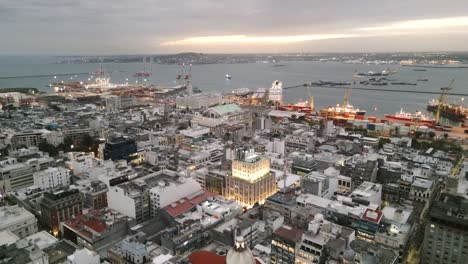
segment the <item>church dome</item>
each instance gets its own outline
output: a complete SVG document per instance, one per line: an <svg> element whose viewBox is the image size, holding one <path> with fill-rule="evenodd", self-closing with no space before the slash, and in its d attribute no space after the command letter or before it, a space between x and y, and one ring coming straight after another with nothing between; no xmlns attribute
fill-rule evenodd
<svg viewBox="0 0 468 264"><path fill-rule="evenodd" d="M226 264L255 264L256 262L252 253L248 247L246 245L243 237L241 236L237 236L236 238L234 247L229 250L226 257Z"/></svg>

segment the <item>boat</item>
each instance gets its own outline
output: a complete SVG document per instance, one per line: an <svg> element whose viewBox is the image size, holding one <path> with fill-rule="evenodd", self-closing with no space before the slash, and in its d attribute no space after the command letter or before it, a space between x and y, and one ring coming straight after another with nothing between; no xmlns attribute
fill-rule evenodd
<svg viewBox="0 0 468 264"><path fill-rule="evenodd" d="M231 79L231 75L227 74L225 76L226 80L230 80Z"/></svg>
<svg viewBox="0 0 468 264"><path fill-rule="evenodd" d="M390 119L402 121L413 122L411 121L419 122L427 124L433 124L437 121L434 119L429 118L419 111L417 111L414 113L410 113L404 112L402 108L399 113L398 111L395 115L385 114L385 117Z"/></svg>
<svg viewBox="0 0 468 264"><path fill-rule="evenodd" d="M312 113L313 111L313 102L306 101L302 100L299 100L297 103L293 104L282 105L278 106L278 110L285 111L299 112L306 113Z"/></svg>
<svg viewBox="0 0 468 264"><path fill-rule="evenodd" d="M464 122L466 118L467 120L468 118L468 107L460 106L461 105L443 103L441 106L440 111L440 116L447 118L451 120L459 122ZM427 111L435 113L437 113L439 103L438 100L433 99L427 103Z"/></svg>
<svg viewBox="0 0 468 264"><path fill-rule="evenodd" d="M417 85L416 83L402 82L391 82L392 85L414 85L412 86Z"/></svg>
<svg viewBox="0 0 468 264"><path fill-rule="evenodd" d="M366 112L367 111L356 108L348 103L343 109L342 105L338 104L335 106L330 106L326 108L320 110L320 116L327 118L334 118L339 117L350 118L354 118L358 119L366 114Z"/></svg>
<svg viewBox="0 0 468 264"><path fill-rule="evenodd" d="M417 79L417 81L427 81L429 80L424 78L422 79Z"/></svg>
<svg viewBox="0 0 468 264"><path fill-rule="evenodd" d="M425 69L414 69L414 71L422 71L420 72L424 71L428 71Z"/></svg>
<svg viewBox="0 0 468 264"><path fill-rule="evenodd" d="M237 95L245 95L249 93L250 93L250 89L248 88L237 88L239 89L235 89L231 91L232 94Z"/></svg>

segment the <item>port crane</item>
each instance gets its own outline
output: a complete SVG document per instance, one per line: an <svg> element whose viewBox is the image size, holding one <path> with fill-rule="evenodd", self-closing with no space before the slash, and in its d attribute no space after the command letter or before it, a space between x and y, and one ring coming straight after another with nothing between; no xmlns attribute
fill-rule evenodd
<svg viewBox="0 0 468 264"><path fill-rule="evenodd" d="M150 66L150 70L148 72L146 69L147 58L145 56L143 59L143 71L137 72L133 76L137 78L136 82L139 83L141 78L145 82L145 86L147 85L147 81L148 79L152 74L152 69L153 59L151 56L149 59Z"/></svg>
<svg viewBox="0 0 468 264"><path fill-rule="evenodd" d="M448 92L453 89L454 79L452 79L448 86L440 88L441 92L439 99L438 104L436 115L436 124L439 124L440 122L440 114L442 107L446 100Z"/></svg>
<svg viewBox="0 0 468 264"><path fill-rule="evenodd" d="M352 90L354 85L356 82L356 76L357 78L356 71L353 75L351 84L350 84L349 88L345 90L345 93L343 99L342 110L344 114L346 111L346 109L349 103L349 101L351 94L351 90Z"/></svg>

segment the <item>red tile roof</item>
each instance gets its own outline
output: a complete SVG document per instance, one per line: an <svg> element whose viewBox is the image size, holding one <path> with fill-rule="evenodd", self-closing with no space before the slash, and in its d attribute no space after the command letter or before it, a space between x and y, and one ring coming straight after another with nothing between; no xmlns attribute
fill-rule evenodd
<svg viewBox="0 0 468 264"><path fill-rule="evenodd" d="M99 213L94 211L90 211L87 215L82 214L77 216L76 217L65 222L67 226L68 226L73 229L78 233L91 238L92 236L91 232L87 230L84 229L85 226L90 229L98 233L101 233L108 229L107 228L106 224L101 220L97 218L96 218Z"/></svg>
<svg viewBox="0 0 468 264"><path fill-rule="evenodd" d="M194 251L189 257L189 261L193 264L226 264L226 256L220 256L214 253L207 251ZM257 260L255 260L257 264L262 264Z"/></svg>
<svg viewBox="0 0 468 264"><path fill-rule="evenodd" d="M177 202L173 204L176 204L175 208L171 205L165 207L164 209L170 216L175 217L176 217L194 208L199 204L207 199L215 196L214 194L206 191L203 191L205 192L191 199L187 199L185 198L183 203Z"/></svg>

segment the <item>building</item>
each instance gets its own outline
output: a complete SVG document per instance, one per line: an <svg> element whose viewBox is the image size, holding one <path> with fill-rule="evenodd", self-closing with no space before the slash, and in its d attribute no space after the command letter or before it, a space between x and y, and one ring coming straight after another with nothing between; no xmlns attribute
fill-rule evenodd
<svg viewBox="0 0 468 264"><path fill-rule="evenodd" d="M422 264L443 263L465 263L468 255L468 199L465 197L447 193L442 193L433 203L428 214L429 218L425 228L424 239L422 246L421 256L420 260Z"/></svg>
<svg viewBox="0 0 468 264"><path fill-rule="evenodd" d="M222 95L220 94L195 94L195 95L179 97L176 98L176 107L181 108L186 109L184 108L194 109L205 108L213 106L222 103Z"/></svg>
<svg viewBox="0 0 468 264"><path fill-rule="evenodd" d="M93 152L86 153L78 152L69 152L67 153L66 153L69 160L65 162L67 168L71 170L72 170L75 175L79 175L86 172L90 172L93 168L93 161L95 157Z"/></svg>
<svg viewBox="0 0 468 264"><path fill-rule="evenodd" d="M101 263L99 254L86 248L81 249L77 250L73 254L67 257L67 264L80 264L84 263L89 264L99 264Z"/></svg>
<svg viewBox="0 0 468 264"><path fill-rule="evenodd" d="M272 264L295 264L296 254L296 249L298 248L301 241L302 231L286 225L284 225L274 232L272 236L271 246L271 250L270 259Z"/></svg>
<svg viewBox="0 0 468 264"><path fill-rule="evenodd" d="M110 159L114 161L119 160L125 160L129 161L135 158L137 151L137 146L135 140L127 137L116 137L118 138L113 138L109 140L109 141L105 143L104 152L104 159L106 160Z"/></svg>
<svg viewBox="0 0 468 264"><path fill-rule="evenodd" d="M16 133L12 136L11 141L11 145L12 149L27 148L32 146L36 146L40 143L43 138L43 131L37 130L33 131L24 131Z"/></svg>
<svg viewBox="0 0 468 264"><path fill-rule="evenodd" d="M126 236L130 229L134 224L134 220L123 215L111 209L103 209L99 210L90 210L85 214L81 214L61 223L60 231L61 231L63 237L81 247L98 252L103 257L107 254L107 250L110 244L120 241L121 238Z"/></svg>
<svg viewBox="0 0 468 264"><path fill-rule="evenodd" d="M54 233L54 235L58 234L60 223L71 219L75 216L82 214L82 204L83 204L81 195L79 191L75 189L70 190L61 190L54 192L48 192L44 193L44 197L40 205L41 209L41 221L43 225Z"/></svg>
<svg viewBox="0 0 468 264"><path fill-rule="evenodd" d="M379 211L370 209L368 208L361 217L360 220L357 234L357 238L368 243L373 244L375 243L375 240L376 234L379 229L383 214Z"/></svg>
<svg viewBox="0 0 468 264"><path fill-rule="evenodd" d="M193 178L187 178L181 177L176 181L171 182L165 181L158 182L158 186L154 187L150 191L151 203L152 209L155 213L159 209L170 205L177 202L182 202L183 199L190 196L195 196L203 192L203 190L199 183Z"/></svg>
<svg viewBox="0 0 468 264"><path fill-rule="evenodd" d="M120 264L141 264L148 263L151 259L149 250L145 243L143 234L137 234L126 238L108 250L108 256L111 263Z"/></svg>
<svg viewBox="0 0 468 264"><path fill-rule="evenodd" d="M355 231L349 228L343 227L329 221L325 220L321 214L316 214L313 220L309 222L307 230L302 235L296 253L296 264L305 264L324 263L328 259L336 261L338 263L342 263L343 259L348 261L352 261L346 258L342 253L349 251L351 243L355 238ZM346 263L354 263L352 262L343 262Z"/></svg>
<svg viewBox="0 0 468 264"><path fill-rule="evenodd" d="M229 199L233 199L243 206L250 207L257 203L265 201L266 199L277 191L275 176L270 173L270 160L267 158L256 154L250 151L237 150L237 159L232 161L232 176L227 177L226 188L226 195Z"/></svg>
<svg viewBox="0 0 468 264"><path fill-rule="evenodd" d="M327 198L329 198L336 192L338 185L338 179L333 177L329 177L322 173L316 172L315 171L301 177L301 184L300 184L302 192L311 194Z"/></svg>
<svg viewBox="0 0 468 264"><path fill-rule="evenodd" d="M225 171L217 170L209 170L205 177L204 181L205 189L210 192L218 195L225 196L226 182L227 177L229 177L229 173Z"/></svg>
<svg viewBox="0 0 468 264"><path fill-rule="evenodd" d="M33 185L34 182L33 177L33 168L30 164L18 162L16 158L10 158L6 160L0 161L0 190L4 192L15 191Z"/></svg>
<svg viewBox="0 0 468 264"><path fill-rule="evenodd" d="M191 120L192 124L210 128L211 131L221 136L228 136L234 138L241 138L246 135L248 131L252 128L253 122L253 118L251 113L240 108L240 106L235 104L226 104L222 105L219 105L206 109L199 113L196 113Z"/></svg>
<svg viewBox="0 0 468 264"><path fill-rule="evenodd" d="M49 168L45 170L33 173L34 181L34 185L39 187L44 190L53 189L57 187L67 187L70 183L70 172L68 169L61 167L54 168Z"/></svg>
<svg viewBox="0 0 468 264"><path fill-rule="evenodd" d="M128 176L124 182L119 184L111 185L107 193L107 199L108 207L137 220L138 224L150 219L155 212L152 212L154 208L158 208L158 206L153 207L155 202L159 202L159 205L164 204L170 204L183 198L184 197L175 200L164 197L158 200L157 195L158 191L153 191L154 195L152 195L152 189L161 185L168 186L172 193L170 197L178 197L177 191L174 191L173 187L182 182L179 180L182 176L176 172L168 170L162 170L157 172L133 179L129 180ZM190 180L185 186L195 187L199 191L200 185L195 181ZM187 192L192 191L187 188Z"/></svg>
<svg viewBox="0 0 468 264"><path fill-rule="evenodd" d="M6 206L0 207L0 231L4 231L8 230L20 238L24 238L37 232L38 231L37 220L35 216L24 208L14 205L16 206Z"/></svg>

